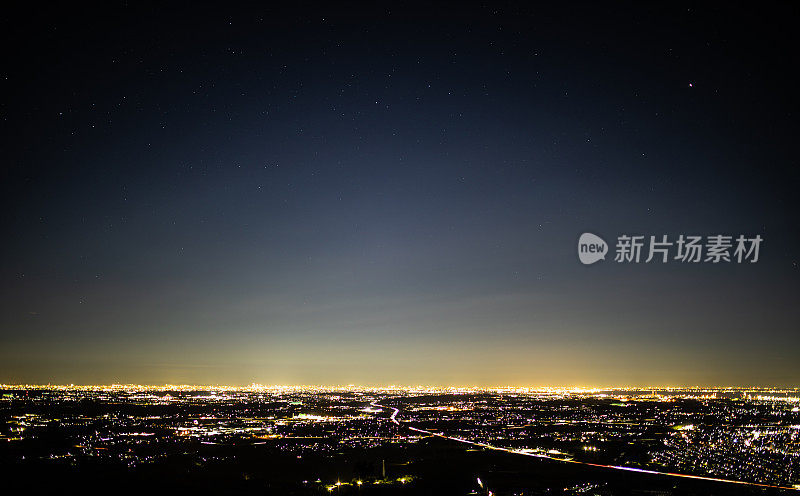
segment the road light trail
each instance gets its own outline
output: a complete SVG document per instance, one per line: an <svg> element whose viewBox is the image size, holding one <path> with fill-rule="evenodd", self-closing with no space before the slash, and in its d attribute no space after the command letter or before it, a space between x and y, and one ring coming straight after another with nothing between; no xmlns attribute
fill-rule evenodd
<svg viewBox="0 0 800 496"><path fill-rule="evenodd" d="M663 472L632 467L600 464L553 457L545 454L524 452L496 446L484 443L434 432L403 424L396 418L400 409L393 407L387 407L374 402L370 405L381 408L394 410L389 419L395 424L415 432L493 450L518 455L522 455L537 458L542 458L554 461L615 470L634 472L672 477L742 485L757 487L796 491L800 489L792 487L755 483L743 481L669 472Z"/></svg>

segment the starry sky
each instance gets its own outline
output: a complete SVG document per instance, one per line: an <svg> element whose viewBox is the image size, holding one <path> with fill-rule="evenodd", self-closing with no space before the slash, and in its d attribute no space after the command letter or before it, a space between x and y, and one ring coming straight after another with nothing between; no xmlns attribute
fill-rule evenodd
<svg viewBox="0 0 800 496"><path fill-rule="evenodd" d="M1 24L7 53L2 67L2 263L0 267L0 381L8 383L388 384L487 385L798 385L800 381L800 274L798 270L798 100L796 6L593 3L559 5L383 3L242 6L109 2L94 8L74 3L7 11ZM576 243L582 232L597 233L612 245L620 234L763 236L758 263L638 264L603 261L587 267L578 261Z"/></svg>

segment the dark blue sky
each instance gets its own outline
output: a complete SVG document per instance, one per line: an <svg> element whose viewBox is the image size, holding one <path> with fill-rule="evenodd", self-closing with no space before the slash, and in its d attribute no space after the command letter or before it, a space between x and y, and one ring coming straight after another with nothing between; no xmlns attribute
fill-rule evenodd
<svg viewBox="0 0 800 496"><path fill-rule="evenodd" d="M2 22L11 54L0 75L3 87L2 252L0 382L58 382L563 385L677 384L797 385L800 379L797 202L797 9L790 6L718 7L572 4L557 8L513 4L440 6L400 3L336 8L302 4L295 9L110 4L100 8L14 11ZM763 236L758 264L619 264L611 259L588 267L577 261L576 242L582 232L598 233L613 245L620 234Z"/></svg>

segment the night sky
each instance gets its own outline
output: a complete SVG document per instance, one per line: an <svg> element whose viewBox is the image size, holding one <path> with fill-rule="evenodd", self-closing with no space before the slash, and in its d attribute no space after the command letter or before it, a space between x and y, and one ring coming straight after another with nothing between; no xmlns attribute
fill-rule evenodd
<svg viewBox="0 0 800 496"><path fill-rule="evenodd" d="M0 267L0 381L8 383L386 384L477 385L799 385L800 376L800 290L798 218L798 6L705 6L677 3L531 5L305 4L243 8L225 2L215 7L108 2L95 8L73 3L3 12L2 89L2 263ZM758 263L616 263L612 256L592 266L578 262L576 241L583 231L600 235L612 246L619 235L760 235L763 239Z"/></svg>

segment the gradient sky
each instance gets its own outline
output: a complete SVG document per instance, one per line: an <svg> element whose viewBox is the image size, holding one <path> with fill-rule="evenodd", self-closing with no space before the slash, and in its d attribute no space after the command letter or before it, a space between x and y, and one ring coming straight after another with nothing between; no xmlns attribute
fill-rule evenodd
<svg viewBox="0 0 800 496"><path fill-rule="evenodd" d="M380 3L365 7L232 8L110 2L97 10L74 5L9 12L3 20L7 61L1 66L3 140L0 383L77 383L584 385L799 385L800 381L800 275L798 267L798 140L797 7L653 5L477 6ZM764 237L758 264L579 264L576 239L588 230L613 243L619 234L740 234Z"/></svg>

